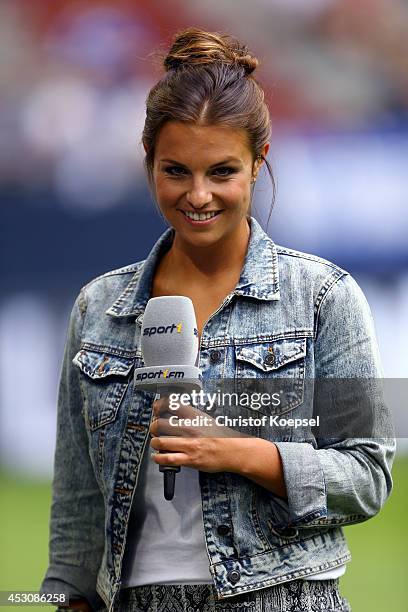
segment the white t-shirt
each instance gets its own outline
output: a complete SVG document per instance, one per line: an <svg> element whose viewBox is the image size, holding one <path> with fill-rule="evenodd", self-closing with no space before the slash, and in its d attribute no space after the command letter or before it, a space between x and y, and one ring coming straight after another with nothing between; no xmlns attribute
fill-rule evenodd
<svg viewBox="0 0 408 612"><path fill-rule="evenodd" d="M123 569L122 588L151 584L193 584L213 582L209 569L209 561L205 541L198 470L183 466L176 476L175 495L171 501L164 500L163 489L163 473L159 472L159 467L151 458L151 448L147 440L144 452L131 512ZM336 578L344 574L346 565L310 576L306 580L319 580Z"/></svg>

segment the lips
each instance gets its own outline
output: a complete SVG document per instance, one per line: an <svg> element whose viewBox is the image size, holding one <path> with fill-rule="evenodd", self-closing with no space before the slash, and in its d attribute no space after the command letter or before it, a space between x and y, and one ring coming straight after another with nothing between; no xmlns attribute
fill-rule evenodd
<svg viewBox="0 0 408 612"><path fill-rule="evenodd" d="M194 213L191 211L187 211L181 210L182 213L185 220L189 225L199 227L207 226L216 222L218 218L222 211L210 211L207 213Z"/></svg>
<svg viewBox="0 0 408 612"><path fill-rule="evenodd" d="M202 222L207 221L217 216L221 211L208 211L203 213L199 213L194 211L184 211L183 209L182 213L183 211L184 216L191 220L198 222L198 221Z"/></svg>

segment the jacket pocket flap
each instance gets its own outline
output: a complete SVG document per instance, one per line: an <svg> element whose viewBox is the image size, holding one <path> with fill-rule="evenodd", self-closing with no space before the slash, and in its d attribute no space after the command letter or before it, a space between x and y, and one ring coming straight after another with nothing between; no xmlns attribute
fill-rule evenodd
<svg viewBox="0 0 408 612"><path fill-rule="evenodd" d="M98 379L102 379L112 375L127 376L130 372L134 364L134 359L86 349L82 349L74 356L73 363L76 365L87 375L94 380Z"/></svg>
<svg viewBox="0 0 408 612"><path fill-rule="evenodd" d="M266 372L275 370L289 363L297 360L306 356L306 338L284 338L274 341L236 347L236 358L241 361L248 362Z"/></svg>

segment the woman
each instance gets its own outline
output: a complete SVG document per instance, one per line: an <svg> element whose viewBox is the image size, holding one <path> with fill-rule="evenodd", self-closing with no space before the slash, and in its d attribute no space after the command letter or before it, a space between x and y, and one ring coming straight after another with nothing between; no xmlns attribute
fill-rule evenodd
<svg viewBox="0 0 408 612"><path fill-rule="evenodd" d="M320 258L276 246L250 215L252 191L257 177L269 150L270 120L262 89L253 76L258 61L233 38L192 28L177 35L164 63L167 73L149 92L143 140L146 168L154 197L170 229L160 238L145 261L103 275L82 288L72 312L61 378L51 524L50 561L42 592L67 592L73 609L146 610L350 610L337 585L350 557L341 526L367 520L380 510L392 488L391 469L395 441L355 433L355 437L316 437L289 425L278 432L268 428L259 436L206 436L196 428L185 427L179 435L168 436L168 403L162 399L153 404L151 393L133 390L133 370L143 365L140 344L142 317L149 298L165 295L185 295L193 301L200 340L199 364L205 381L227 379L293 383L282 402L259 409L262 416L310 417L312 404L306 379L380 378L381 372L370 310L360 289L347 272ZM174 502L163 501L158 464L180 466ZM376 418L381 412L380 402L373 407Z"/></svg>

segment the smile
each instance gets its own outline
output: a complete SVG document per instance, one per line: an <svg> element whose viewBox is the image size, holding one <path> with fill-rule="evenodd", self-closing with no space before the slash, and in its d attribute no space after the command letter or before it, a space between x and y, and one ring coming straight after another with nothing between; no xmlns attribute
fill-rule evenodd
<svg viewBox="0 0 408 612"><path fill-rule="evenodd" d="M201 213L186 211L182 211L184 215L188 220L196 222L200 222L202 223L210 220L216 217L221 211L213 211L205 213Z"/></svg>

